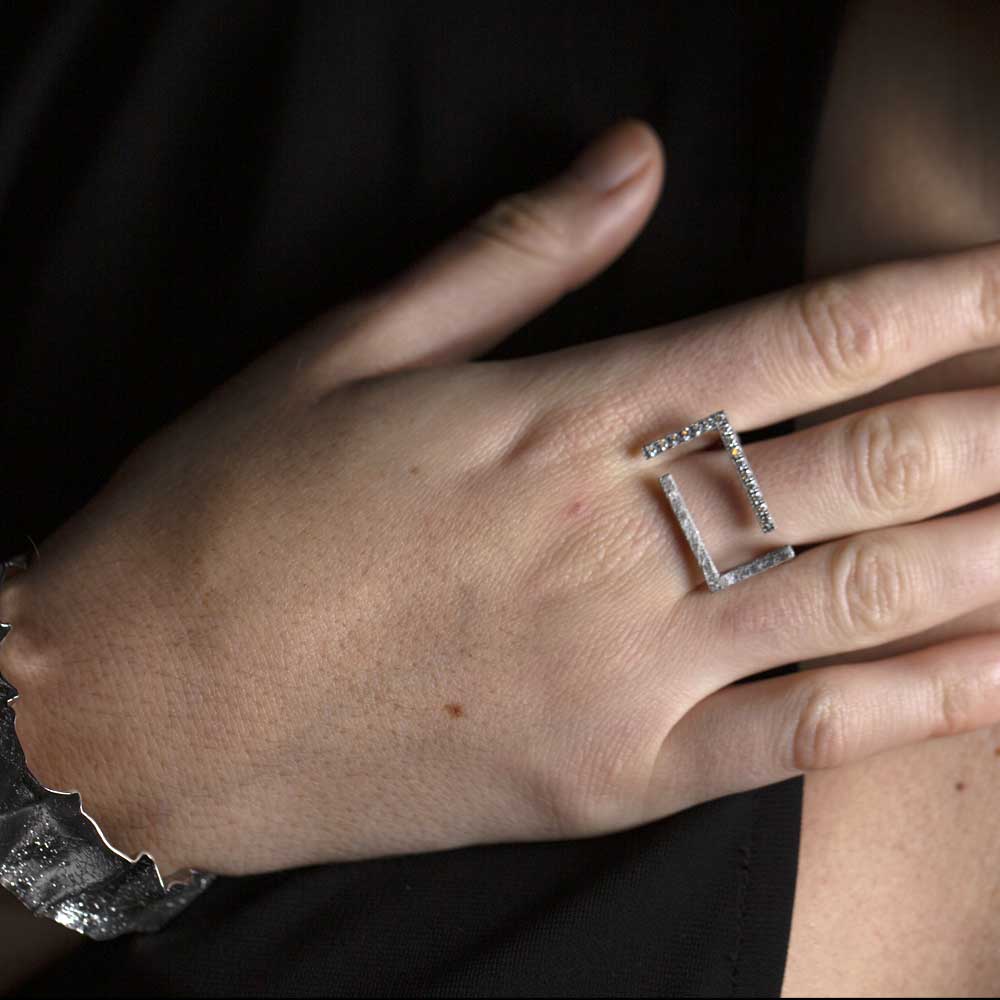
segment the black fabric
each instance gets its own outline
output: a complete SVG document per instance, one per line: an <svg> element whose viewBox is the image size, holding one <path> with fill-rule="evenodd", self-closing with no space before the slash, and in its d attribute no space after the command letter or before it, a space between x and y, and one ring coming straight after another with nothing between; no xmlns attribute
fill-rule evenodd
<svg viewBox="0 0 1000 1000"><path fill-rule="evenodd" d="M364 2L30 3L0 7L0 235L5 388L0 400L6 488L0 495L0 539L8 553L48 533L94 493L129 449L273 343L322 310L384 279L506 192L534 184L558 168L598 129L626 113L648 119L663 137L670 165L662 201L640 241L611 270L514 336L500 354L532 352L677 319L801 280L806 170L840 10L838 4L637 2ZM490 846L222 881L163 933L83 948L29 985L29 995L777 995L782 980L796 869L802 782L795 780L711 803L639 829L588 841Z"/></svg>

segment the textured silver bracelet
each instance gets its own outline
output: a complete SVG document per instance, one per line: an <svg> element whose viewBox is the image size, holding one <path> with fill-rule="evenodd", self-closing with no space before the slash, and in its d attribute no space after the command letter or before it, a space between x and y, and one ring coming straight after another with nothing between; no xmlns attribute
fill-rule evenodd
<svg viewBox="0 0 1000 1000"><path fill-rule="evenodd" d="M79 793L49 790L36 780L28 768L15 729L15 714L11 704L18 696L17 690L0 675L0 883L37 915L48 917L93 939L106 940L131 931L157 931L208 887L215 876L188 870L166 886L153 859L146 853L132 859L110 845L95 821L84 811ZM0 562L0 587L10 569L26 569L27 557L19 556ZM12 625L0 622L0 643L9 635Z"/></svg>

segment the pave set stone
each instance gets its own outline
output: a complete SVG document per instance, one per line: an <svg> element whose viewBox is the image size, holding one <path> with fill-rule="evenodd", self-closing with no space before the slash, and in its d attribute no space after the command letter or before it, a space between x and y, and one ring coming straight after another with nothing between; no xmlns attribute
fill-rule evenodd
<svg viewBox="0 0 1000 1000"><path fill-rule="evenodd" d="M723 445L734 464L745 492L751 504L761 529L765 533L773 531L775 526L764 499L758 482L743 449L739 436L732 427L724 411L718 411L705 418L696 421L676 432L664 436L645 445L642 451L646 459L651 459L710 431L718 431Z"/></svg>
<svg viewBox="0 0 1000 1000"><path fill-rule="evenodd" d="M719 411L703 419L696 421L676 432L665 436L644 446L643 453L647 459L652 458L677 446L698 437L707 432L719 429L724 425L729 426L724 411Z"/></svg>

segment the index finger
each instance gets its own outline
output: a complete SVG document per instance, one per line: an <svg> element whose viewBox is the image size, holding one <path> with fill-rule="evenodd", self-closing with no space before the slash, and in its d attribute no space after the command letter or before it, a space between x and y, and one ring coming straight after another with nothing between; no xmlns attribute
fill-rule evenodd
<svg viewBox="0 0 1000 1000"><path fill-rule="evenodd" d="M953 355L1000 344L1000 241L956 252L880 264L821 279L663 327L653 328L603 342L600 358L602 382L615 395L615 414L636 427L635 447L717 410L725 410L734 427L741 431L767 425L862 394Z"/></svg>

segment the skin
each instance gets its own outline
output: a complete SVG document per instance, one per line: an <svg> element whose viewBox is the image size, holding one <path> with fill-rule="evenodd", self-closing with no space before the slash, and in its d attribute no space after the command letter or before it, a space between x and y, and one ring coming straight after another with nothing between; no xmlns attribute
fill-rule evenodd
<svg viewBox="0 0 1000 1000"><path fill-rule="evenodd" d="M994 390L891 406L747 449L779 522L773 544L814 545L790 564L722 594L707 595L635 452L642 442L701 413L723 383L728 413L741 431L869 393L917 368L1000 341L1000 250L995 246L872 270L548 357L483 365L461 363L605 265L636 234L659 192L659 145L645 126L627 122L604 141L640 161L632 182L600 194L577 174L507 201L379 294L323 317L140 449L95 501L44 544L40 560L4 593L5 616L17 623L0 666L22 692L17 721L31 766L48 785L77 788L116 844L150 848L165 871L188 865L231 873L488 841L593 835L632 825L735 790L852 762L898 745L995 724L1000 717L1000 643L994 635L956 633L946 643L862 666L845 662L744 687L730 682L782 662L876 648L1000 601L1000 514L982 509L930 524L916 522L1000 490L998 474L983 458L1000 448L988 414L1000 401ZM718 460L693 445L670 465L726 565L760 547L751 525L732 525ZM941 418L976 427L975 439L957 464L936 461L920 492L886 490L872 453L891 471L908 465L900 440L932 457L946 454ZM691 382L665 402L657 372L682 357ZM807 512L793 501L804 491L820 500ZM283 817L303 817L290 838ZM591 470L585 492L574 471Z"/></svg>
<svg viewBox="0 0 1000 1000"><path fill-rule="evenodd" d="M886 266L553 355L489 364L460 363L606 263L637 231L660 191L662 152L649 127L627 121L586 152L583 164L538 191L515 195L388 287L329 315L263 358L138 450L88 506L44 543L35 567L11 581L4 608L18 629L3 648L3 671L22 693L16 717L30 766L48 786L76 786L113 843L153 853L165 874L187 866L230 874L483 842L591 836L638 824L712 798L806 771L843 765L889 747L1000 720L1000 638L962 635L935 649L867 665L844 664L737 688L731 682L783 662L848 652L905 637L1000 599L1000 511L978 510L931 524L910 524L1000 490L1000 466L981 459L1000 450L992 420L1000 389L898 404L748 449L781 520L772 542L814 546L787 566L715 596L706 592L637 455L638 445L704 408L723 383L733 424L745 430L858 395L950 354L1000 340L1000 247ZM718 474L725 457L694 447L671 464L727 563L760 544L748 517L733 532ZM910 459L900 442L941 458L916 491L887 490L871 453L892 468ZM941 428L962 420L976 429L975 441L950 465ZM689 381L665 402L658 372L683 358ZM815 500L806 513L793 500L805 489Z"/></svg>
<svg viewBox="0 0 1000 1000"><path fill-rule="evenodd" d="M995 996L1000 982L1000 835L1000 727L994 725L970 734L898 748L840 770L809 774L806 779L799 875L783 996ZM814 276L876 261L952 249L1000 237L1000 70L996 57L1000 31L1000 10L992 3L856 3L849 11L838 46L816 151L809 219L808 270ZM1000 351L988 348L928 367L855 403L821 411L801 423L819 422L856 406L923 393L996 385L1000 379ZM886 651L898 651L960 633L993 634L1000 626L1000 607L994 605L893 645ZM952 445L959 446L969 428L955 428Z"/></svg>

